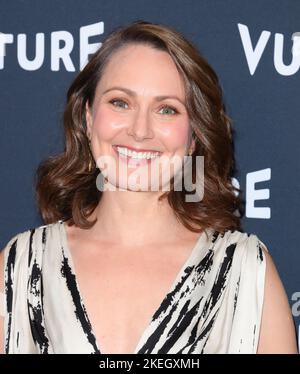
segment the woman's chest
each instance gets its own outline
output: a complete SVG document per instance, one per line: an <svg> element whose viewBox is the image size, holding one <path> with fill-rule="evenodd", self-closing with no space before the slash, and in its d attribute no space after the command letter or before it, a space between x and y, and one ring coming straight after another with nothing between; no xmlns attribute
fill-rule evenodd
<svg viewBox="0 0 300 374"><path fill-rule="evenodd" d="M177 246L172 249L168 248L152 249L115 249L103 247L97 251L90 249L89 255L78 250L74 247L72 253L72 259L76 274L77 284L84 306L101 353L133 353L150 322L153 316L158 309L168 293L189 254L185 248L189 248L187 244L183 247Z"/></svg>

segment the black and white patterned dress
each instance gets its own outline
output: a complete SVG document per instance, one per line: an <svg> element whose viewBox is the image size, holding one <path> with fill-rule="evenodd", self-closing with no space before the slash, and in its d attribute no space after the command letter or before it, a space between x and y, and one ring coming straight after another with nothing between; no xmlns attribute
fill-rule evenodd
<svg viewBox="0 0 300 374"><path fill-rule="evenodd" d="M173 284L142 334L133 353L141 354L172 353L178 354L219 353L256 353L257 349L263 305L266 261L262 248L263 244L256 235L228 230L223 234L210 229L200 235L191 253L174 280ZM68 246L64 222L60 220L55 223L42 226L17 234L6 244L5 250L4 343L6 353L101 353L101 342L97 342L79 290L72 260Z"/></svg>

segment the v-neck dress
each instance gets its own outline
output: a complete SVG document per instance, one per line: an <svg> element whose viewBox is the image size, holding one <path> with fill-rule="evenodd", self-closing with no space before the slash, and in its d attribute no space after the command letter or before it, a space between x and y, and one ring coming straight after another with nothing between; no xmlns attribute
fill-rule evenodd
<svg viewBox="0 0 300 374"><path fill-rule="evenodd" d="M239 353L256 353L258 344L263 304L266 261L262 248L264 245L256 235L229 229L223 233L210 229L202 232L157 310L153 315L141 336L133 353L138 354L162 354ZM101 343L97 341L81 296L67 239L64 220L27 230L14 236L5 246L4 263L5 294L4 319L4 345L6 353L34 353L38 354L59 353L74 353L101 354Z"/></svg>

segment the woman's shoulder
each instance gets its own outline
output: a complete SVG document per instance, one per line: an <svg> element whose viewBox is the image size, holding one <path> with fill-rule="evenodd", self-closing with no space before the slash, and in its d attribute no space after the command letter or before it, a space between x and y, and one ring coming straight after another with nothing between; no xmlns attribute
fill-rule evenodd
<svg viewBox="0 0 300 374"><path fill-rule="evenodd" d="M13 235L6 243L4 247L0 252L0 293L4 293L4 285L5 281L4 279L6 276L6 282L9 282L12 286L18 282L15 282L19 276L26 283L26 274L29 274L28 269L42 260L45 246L48 242L48 238L52 238L56 239L59 232L58 229L62 221L58 221L53 223L34 227L21 231Z"/></svg>
<svg viewBox="0 0 300 374"><path fill-rule="evenodd" d="M7 262L8 256L16 262L16 258L20 258L24 255L28 255L28 251L34 250L37 251L43 247L49 239L56 239L58 234L58 226L64 222L58 219L58 221L51 223L29 228L25 230L19 232L13 235L6 243L1 253L5 263Z"/></svg>
<svg viewBox="0 0 300 374"><path fill-rule="evenodd" d="M265 256L268 252L267 247L262 240L257 234L245 231L235 230L226 230L223 232L214 231L212 241L214 243L214 247L222 247L225 251L239 252L245 255L256 255L258 259L263 263Z"/></svg>
<svg viewBox="0 0 300 374"><path fill-rule="evenodd" d="M44 233L48 231L51 231L54 227L58 227L59 225L63 223L63 221L62 220L58 220L55 222L51 223L33 227L30 227L24 230L14 234L9 240L6 245L5 248L8 244L12 245L15 241L21 240L27 240L35 235Z"/></svg>
<svg viewBox="0 0 300 374"><path fill-rule="evenodd" d="M250 232L244 232L237 230L227 230L223 233L215 232L214 235L212 249L214 253L215 264L219 270L218 276L224 274L230 275L229 279L231 283L235 284L235 281L238 281L240 285L245 282L247 288L251 287L250 284L259 284L259 287L263 286L266 268L268 252L267 248L258 235Z"/></svg>
<svg viewBox="0 0 300 374"><path fill-rule="evenodd" d="M296 339L292 315L289 306L288 299L275 262L271 254L272 247L267 246L260 236L254 233L235 231L227 231L223 237L227 244L225 248L235 247L236 257L232 264L232 278L238 279L238 290L235 295L236 315L235 327L236 331L236 346L240 347L239 341L243 330L248 334L243 338L245 341L253 336L247 328L255 327L256 331L260 331L258 340L258 334L255 335L254 353L258 345L258 353L298 353L296 345Z"/></svg>

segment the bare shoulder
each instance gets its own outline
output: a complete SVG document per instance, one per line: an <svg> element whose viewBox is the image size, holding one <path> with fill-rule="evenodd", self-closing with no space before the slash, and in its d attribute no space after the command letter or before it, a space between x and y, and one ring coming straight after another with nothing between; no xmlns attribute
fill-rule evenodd
<svg viewBox="0 0 300 374"><path fill-rule="evenodd" d="M264 255L266 263L264 298L261 325L257 353L261 354L270 353L279 353L294 354L298 353L295 328L293 319L286 292L274 262L266 246L261 241L260 245Z"/></svg>
<svg viewBox="0 0 300 374"><path fill-rule="evenodd" d="M29 240L30 235L33 231L37 231L46 226L44 225L32 229L28 229L20 232L12 236L0 252L0 304L1 302L0 309L0 354L4 354L4 348L3 344L4 340L4 329L5 301L4 297L5 291L5 282L4 269L7 264L6 262L11 261L15 264L15 262L21 263L15 259L17 254L19 255L26 253L26 249L28 248L27 244ZM16 245L20 241L20 245Z"/></svg>

